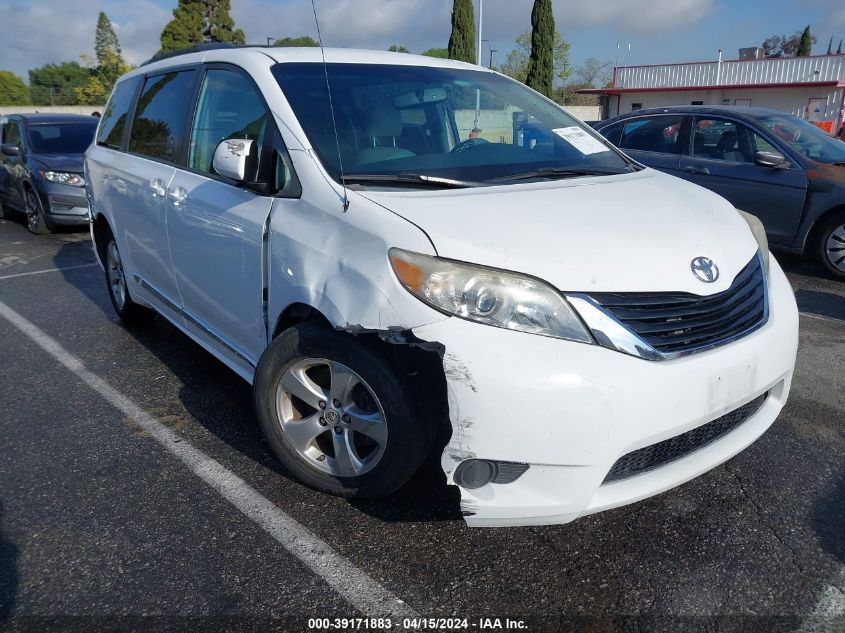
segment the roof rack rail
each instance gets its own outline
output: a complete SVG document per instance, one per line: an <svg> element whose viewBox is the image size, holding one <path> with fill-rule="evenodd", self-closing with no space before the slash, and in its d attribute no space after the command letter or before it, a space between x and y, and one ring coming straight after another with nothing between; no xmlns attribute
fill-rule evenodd
<svg viewBox="0 0 845 633"><path fill-rule="evenodd" d="M192 53L214 50L225 49L250 48L257 46L253 44L238 45L219 42L207 42L180 49L174 51L164 52L160 51L149 59L143 62L140 66L144 66L155 62L174 57Z"/></svg>

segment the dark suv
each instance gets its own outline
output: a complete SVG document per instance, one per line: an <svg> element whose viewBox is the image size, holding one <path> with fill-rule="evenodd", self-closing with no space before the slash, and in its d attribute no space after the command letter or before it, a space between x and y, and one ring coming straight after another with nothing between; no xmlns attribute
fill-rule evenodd
<svg viewBox="0 0 845 633"><path fill-rule="evenodd" d="M4 207L26 213L28 230L37 234L49 233L58 225L88 225L88 206L84 191L83 154L93 139L98 121L94 116L55 114L27 114L6 116L0 129L0 218L5 214Z"/></svg>
<svg viewBox="0 0 845 633"><path fill-rule="evenodd" d="M696 183L725 197L737 208L757 216L763 223L772 246L782 250L815 255L833 275L845 281L845 143L830 136L803 119L774 110L747 107L677 106L665 108L634 111L596 124L596 129L609 140L641 163Z"/></svg>

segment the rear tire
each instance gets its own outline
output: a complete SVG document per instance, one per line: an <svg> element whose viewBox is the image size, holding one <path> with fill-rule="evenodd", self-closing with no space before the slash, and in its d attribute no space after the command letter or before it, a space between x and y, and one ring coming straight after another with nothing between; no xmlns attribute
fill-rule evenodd
<svg viewBox="0 0 845 633"><path fill-rule="evenodd" d="M387 496L405 484L421 466L431 449L434 434L430 424L419 416L414 395L399 371L380 354L364 342L314 323L304 323L291 327L276 338L260 359L254 379L254 403L263 432L275 455L296 478L312 488L346 498L375 499Z"/></svg>
<svg viewBox="0 0 845 633"><path fill-rule="evenodd" d="M845 281L845 209L834 213L824 220L818 231L819 238L816 246L818 259L832 275L838 279Z"/></svg>
<svg viewBox="0 0 845 633"><path fill-rule="evenodd" d="M32 233L38 235L50 234L53 230L46 220L41 202L39 197L33 189L27 186L25 190L25 199L26 205L25 212L28 230Z"/></svg>
<svg viewBox="0 0 845 633"><path fill-rule="evenodd" d="M134 302L129 293L122 261L114 236L108 231L105 237L106 245L104 250L105 256L104 266L105 270L105 277L110 300L116 312L122 321L128 325L136 326L150 323L156 314L152 309L142 306Z"/></svg>

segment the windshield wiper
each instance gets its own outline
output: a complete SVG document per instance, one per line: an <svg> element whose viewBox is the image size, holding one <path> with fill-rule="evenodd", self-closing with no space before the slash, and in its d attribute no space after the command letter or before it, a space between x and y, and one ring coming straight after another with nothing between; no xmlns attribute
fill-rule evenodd
<svg viewBox="0 0 845 633"><path fill-rule="evenodd" d="M452 179L415 173L378 174L354 173L352 174L346 174L343 179L345 184L351 183L392 184L427 186L439 188L467 188L471 187L482 186L482 183Z"/></svg>
<svg viewBox="0 0 845 633"><path fill-rule="evenodd" d="M588 167L578 167L566 168L551 167L549 168L541 168L536 170L499 177L484 181L487 183L516 181L537 178L547 178L552 179L585 176L616 175L627 172L622 171Z"/></svg>

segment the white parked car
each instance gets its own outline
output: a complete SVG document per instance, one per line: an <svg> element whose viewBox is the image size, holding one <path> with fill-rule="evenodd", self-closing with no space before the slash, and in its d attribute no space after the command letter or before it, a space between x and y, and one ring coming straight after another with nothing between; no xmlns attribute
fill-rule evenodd
<svg viewBox="0 0 845 633"><path fill-rule="evenodd" d="M476 66L414 55L326 49L324 65L319 48L210 48L150 62L124 76L116 86L85 162L93 239L117 313L132 324L160 314L253 385L256 411L271 448L290 472L309 486L340 496L373 498L388 495L409 480L433 449L438 452L447 481L460 487L466 522L480 526L560 523L657 494L701 474L747 447L772 424L787 399L796 356L798 319L793 293L777 261L769 255L762 226L710 191L639 165L550 101L509 78Z"/></svg>

